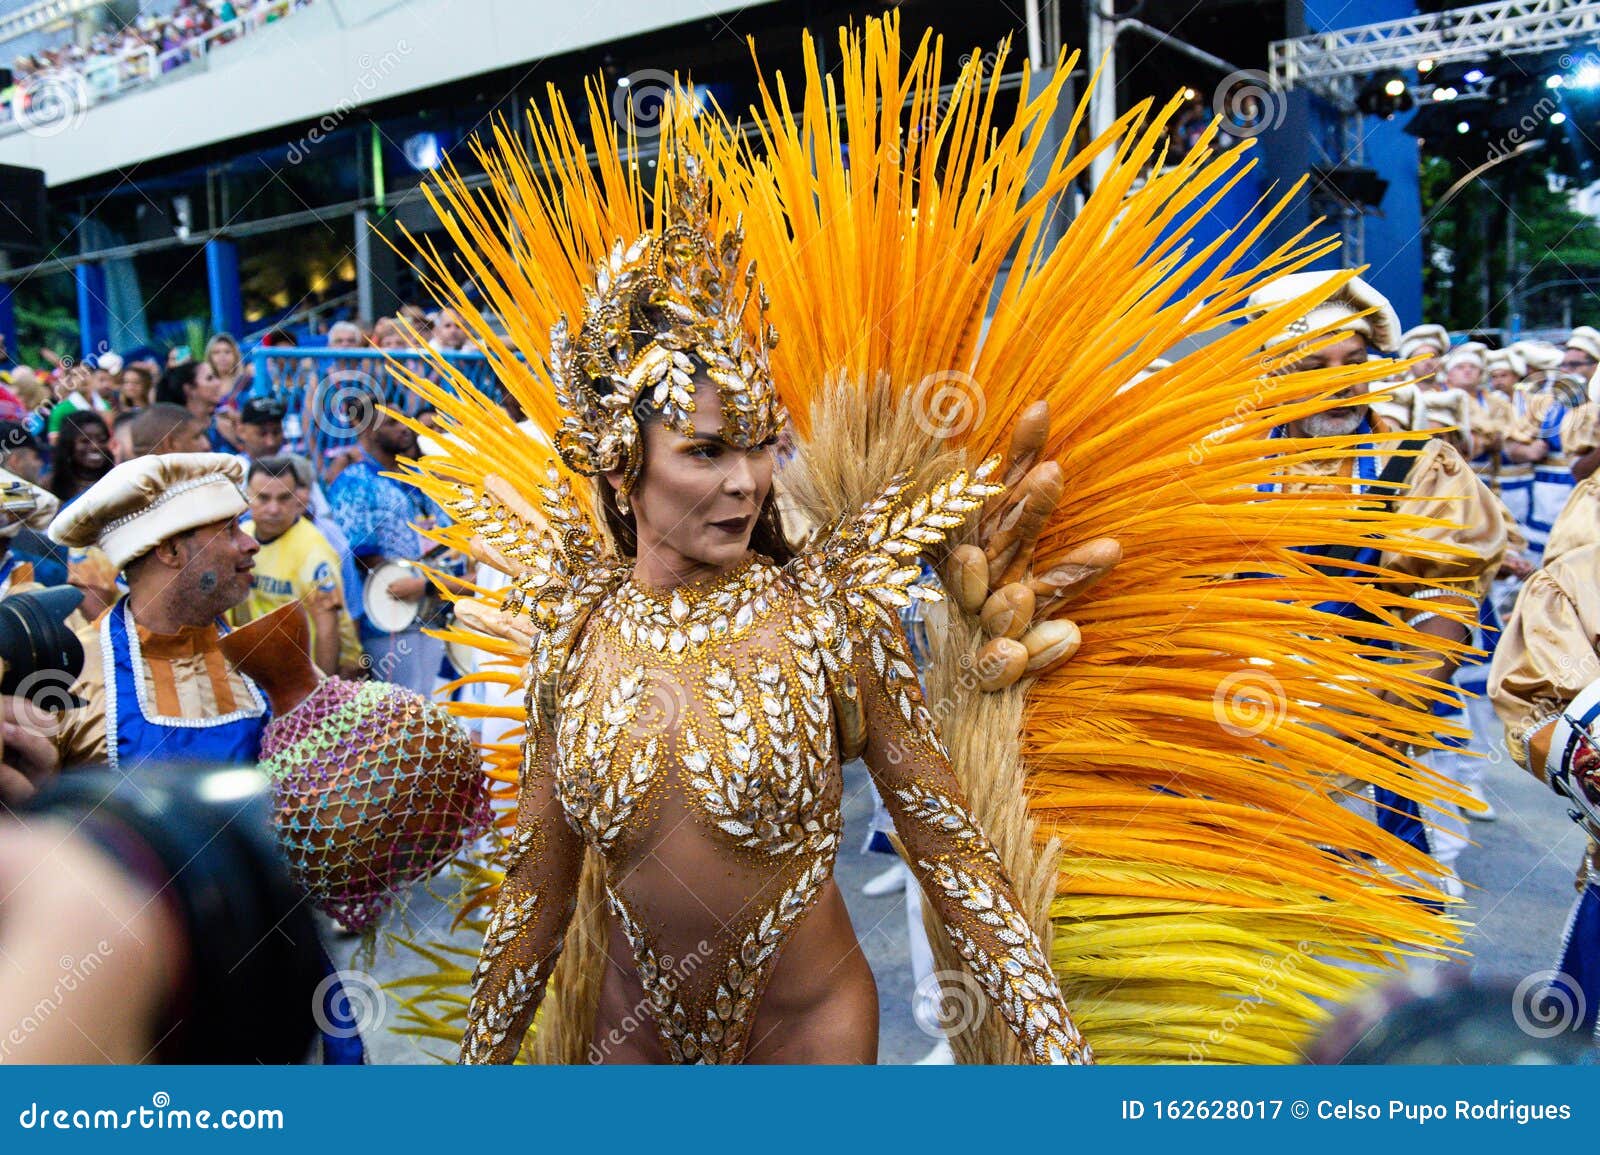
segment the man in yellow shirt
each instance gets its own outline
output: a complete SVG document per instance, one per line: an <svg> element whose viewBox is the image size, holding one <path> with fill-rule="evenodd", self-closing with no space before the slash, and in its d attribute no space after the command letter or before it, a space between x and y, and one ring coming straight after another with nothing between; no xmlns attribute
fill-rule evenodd
<svg viewBox="0 0 1600 1155"><path fill-rule="evenodd" d="M233 612L235 626L296 600L304 600L311 619L312 660L325 674L339 673L343 652L360 653L352 619L346 611L339 555L320 531L304 516L310 478L300 479L300 463L287 456L265 457L251 463L246 484L252 520L245 525L260 544L248 599Z"/></svg>

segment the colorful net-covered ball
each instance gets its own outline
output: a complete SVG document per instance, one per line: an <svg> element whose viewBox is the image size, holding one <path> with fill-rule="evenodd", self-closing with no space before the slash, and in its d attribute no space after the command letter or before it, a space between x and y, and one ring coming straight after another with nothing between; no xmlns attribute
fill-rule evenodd
<svg viewBox="0 0 1600 1155"><path fill-rule="evenodd" d="M298 707L268 724L259 762L275 783L277 833L296 881L321 908L350 930L361 931L375 923L399 889L434 872L486 828L492 814L478 752L460 724L437 705L404 688L386 683L325 680Z"/></svg>

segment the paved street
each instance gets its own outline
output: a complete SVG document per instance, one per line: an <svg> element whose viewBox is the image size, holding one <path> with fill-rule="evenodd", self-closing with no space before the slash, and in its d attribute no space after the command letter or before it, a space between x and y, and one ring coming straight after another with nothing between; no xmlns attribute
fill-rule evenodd
<svg viewBox="0 0 1600 1155"><path fill-rule="evenodd" d="M1496 750L1486 764L1485 787L1500 816L1497 821L1471 823L1473 843L1461 854L1460 869L1470 888L1467 918L1474 924L1467 942L1477 975L1506 977L1514 981L1553 964L1560 932L1573 895L1571 881L1585 841L1554 795L1510 761L1500 746L1500 727L1485 703L1474 702L1472 710L1479 748ZM905 1064L924 1056L934 1041L914 1023L911 1013L912 980L907 945L904 900L900 893L872 899L861 894L861 886L891 860L885 855L860 853L871 805L864 766L858 762L846 767L845 838L835 872L880 991L880 1062ZM393 1032L393 1006L388 1005L379 1030L366 1032L371 1061L382 1063L428 1063L448 1049L441 1042L415 1040ZM443 905L418 888L412 895L409 916L422 925L443 926L450 915ZM404 973L406 959L385 957L382 949L371 973L381 983ZM335 956L349 966L355 940L337 939Z"/></svg>

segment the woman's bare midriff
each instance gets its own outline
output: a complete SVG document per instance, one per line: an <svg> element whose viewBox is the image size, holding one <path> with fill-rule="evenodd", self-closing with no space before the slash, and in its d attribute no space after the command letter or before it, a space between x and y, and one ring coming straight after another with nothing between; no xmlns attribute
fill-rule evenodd
<svg viewBox="0 0 1600 1155"><path fill-rule="evenodd" d="M878 1009L876 986L836 883L829 879L780 952L755 1013L743 1061L767 1064L873 1064L877 1061ZM670 1061L660 1042L626 937L614 914L608 917L608 957L588 1059L592 1063L664 1064Z"/></svg>

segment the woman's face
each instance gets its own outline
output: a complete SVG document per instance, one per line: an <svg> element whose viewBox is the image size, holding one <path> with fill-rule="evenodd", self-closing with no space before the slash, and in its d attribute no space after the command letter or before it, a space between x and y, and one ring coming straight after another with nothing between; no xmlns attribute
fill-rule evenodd
<svg viewBox="0 0 1600 1155"><path fill-rule="evenodd" d="M194 394L213 406L220 404L225 391L225 385L207 362L201 362L196 368L193 388Z"/></svg>
<svg viewBox="0 0 1600 1155"><path fill-rule="evenodd" d="M658 420L648 420L642 428L643 468L630 501L636 525L639 557L654 553L657 565L683 576L726 571L744 560L758 515L770 492L774 465L773 442L745 450L723 441L721 408L703 405L694 415L694 437L683 437ZM708 400L717 396L711 384L698 382L696 396Z"/></svg>
<svg viewBox="0 0 1600 1155"><path fill-rule="evenodd" d="M231 374L238 365L238 357L233 347L225 343L220 343L212 347L211 353L208 359L218 374Z"/></svg>
<svg viewBox="0 0 1600 1155"><path fill-rule="evenodd" d="M111 463L109 451L110 438L108 430L100 422L83 426L74 444L73 458L75 466L82 472L90 473L107 468Z"/></svg>
<svg viewBox="0 0 1600 1155"><path fill-rule="evenodd" d="M125 371L121 378L121 395L128 408L141 408L149 403L149 390L148 379L141 373L134 371Z"/></svg>

